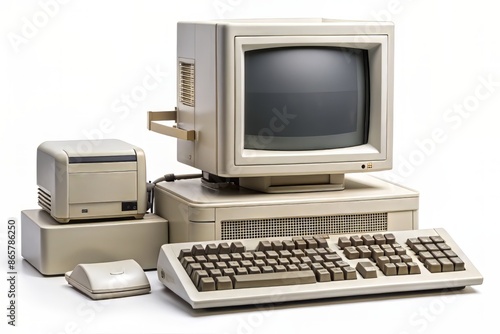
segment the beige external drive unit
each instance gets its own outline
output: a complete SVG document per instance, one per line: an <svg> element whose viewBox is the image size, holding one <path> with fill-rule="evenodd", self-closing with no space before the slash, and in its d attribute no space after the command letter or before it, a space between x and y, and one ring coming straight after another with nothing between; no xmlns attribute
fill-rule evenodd
<svg viewBox="0 0 500 334"><path fill-rule="evenodd" d="M120 218L131 217L142 218L147 210L146 171L144 150L119 140L111 139L96 140L48 141L40 144L37 150L37 168L38 204L45 210L57 221L61 223L93 219Z"/></svg>

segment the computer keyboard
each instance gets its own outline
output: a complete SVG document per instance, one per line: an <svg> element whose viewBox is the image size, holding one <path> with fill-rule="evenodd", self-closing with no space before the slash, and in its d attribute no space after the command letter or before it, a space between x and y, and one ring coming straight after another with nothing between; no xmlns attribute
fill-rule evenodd
<svg viewBox="0 0 500 334"><path fill-rule="evenodd" d="M482 276L444 229L429 229L425 230L396 231L339 235L290 237L164 244L161 248L158 261L158 277L163 284L195 308L205 308L268 303L397 292L436 289L452 289L482 284Z"/></svg>

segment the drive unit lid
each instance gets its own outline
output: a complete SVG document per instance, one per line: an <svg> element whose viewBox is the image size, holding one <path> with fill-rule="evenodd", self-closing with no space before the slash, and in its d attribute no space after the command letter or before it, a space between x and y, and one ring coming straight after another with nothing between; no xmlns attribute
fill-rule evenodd
<svg viewBox="0 0 500 334"><path fill-rule="evenodd" d="M124 162L129 161L137 161L137 154L134 146L120 140L114 139L104 139L100 140L81 140L59 141L51 141L45 142L41 145L40 149L55 157L63 155L69 164L82 163Z"/></svg>

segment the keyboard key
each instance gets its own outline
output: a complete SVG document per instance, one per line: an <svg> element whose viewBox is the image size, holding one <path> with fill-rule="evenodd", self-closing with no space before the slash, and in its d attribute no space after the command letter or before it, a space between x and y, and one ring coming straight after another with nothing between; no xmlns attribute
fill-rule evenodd
<svg viewBox="0 0 500 334"><path fill-rule="evenodd" d="M395 264L393 263L385 263L382 268L382 272L387 276L393 276L397 275L397 269Z"/></svg>
<svg viewBox="0 0 500 334"><path fill-rule="evenodd" d="M212 243L213 244L207 244L205 248L205 252L207 255L210 254L217 254L218 252L217 245Z"/></svg>
<svg viewBox="0 0 500 334"><path fill-rule="evenodd" d="M191 252L193 256L200 255L205 255L205 251L204 247L200 244L194 244L192 247Z"/></svg>
<svg viewBox="0 0 500 334"><path fill-rule="evenodd" d="M219 261L219 256L216 254L208 254L206 257L208 262L210 262L215 263Z"/></svg>
<svg viewBox="0 0 500 334"><path fill-rule="evenodd" d="M281 243L283 244L283 249L289 251L291 251L295 249L295 243L293 241L289 240L285 240Z"/></svg>
<svg viewBox="0 0 500 334"><path fill-rule="evenodd" d="M384 255L384 251L380 248L372 248L371 257L373 260L377 261L378 258L382 256L386 256Z"/></svg>
<svg viewBox="0 0 500 334"><path fill-rule="evenodd" d="M455 257L457 257L457 254L451 250L446 250L442 252L444 253L446 257L450 258Z"/></svg>
<svg viewBox="0 0 500 334"><path fill-rule="evenodd" d="M310 269L305 271L282 272L274 273L265 273L261 274L236 276L234 278L234 288L237 289L243 288L264 287L277 286L301 284L305 284L316 283L316 278L314 272Z"/></svg>
<svg viewBox="0 0 500 334"><path fill-rule="evenodd" d="M247 267L248 274L260 274L261 272L260 268L255 266L253 266L248 268Z"/></svg>
<svg viewBox="0 0 500 334"><path fill-rule="evenodd" d="M215 281L217 290L229 290L233 288L232 283L232 281L230 277L222 276L218 277L216 277Z"/></svg>
<svg viewBox="0 0 500 334"><path fill-rule="evenodd" d="M434 258L430 252L424 251L426 252L420 252L418 256L418 258L423 264L426 260L430 259L434 259Z"/></svg>
<svg viewBox="0 0 500 334"><path fill-rule="evenodd" d="M207 262L207 258L203 255L198 255L194 257L195 261L198 263L200 263Z"/></svg>
<svg viewBox="0 0 500 334"><path fill-rule="evenodd" d="M396 242L396 238L395 238L394 234L390 233L386 233L385 235L384 233L384 238L386 239L386 243L389 244L394 244Z"/></svg>
<svg viewBox="0 0 500 334"><path fill-rule="evenodd" d="M191 263L187 266L186 271L189 276L190 276L192 272L197 270L201 270L203 269L200 263Z"/></svg>
<svg viewBox="0 0 500 334"><path fill-rule="evenodd" d="M416 244L412 249L416 254L421 254L419 253L424 252L428 251L426 247L424 245L420 244Z"/></svg>
<svg viewBox="0 0 500 334"><path fill-rule="evenodd" d="M345 249L343 248L347 247L351 246L351 242L349 238L345 237L339 237L338 241L337 243L340 249Z"/></svg>
<svg viewBox="0 0 500 334"><path fill-rule="evenodd" d="M411 275L415 274L419 274L421 273L420 268L416 262L408 262L406 263L409 271L410 276Z"/></svg>
<svg viewBox="0 0 500 334"><path fill-rule="evenodd" d="M274 271L273 267L271 266L264 266L261 268L261 272L264 273L273 273Z"/></svg>
<svg viewBox="0 0 500 334"><path fill-rule="evenodd" d="M218 254L226 254L230 253L230 247L227 243L223 242L218 245Z"/></svg>
<svg viewBox="0 0 500 334"><path fill-rule="evenodd" d="M411 256L407 255L402 255L401 256L400 255L402 262L409 263L407 262L412 262L412 260Z"/></svg>
<svg viewBox="0 0 500 334"><path fill-rule="evenodd" d="M444 272L449 272L454 271L454 265L449 259L445 257L442 257L437 259L441 266L441 271Z"/></svg>
<svg viewBox="0 0 500 334"><path fill-rule="evenodd" d="M377 276L376 268L375 267L371 262L367 261L360 261L356 266L356 270L360 273L362 277L366 279L369 278L376 278Z"/></svg>
<svg viewBox="0 0 500 334"><path fill-rule="evenodd" d="M378 257L376 262L378 267L382 269L386 263L391 263L390 260L390 258L386 256L382 256Z"/></svg>
<svg viewBox="0 0 500 334"><path fill-rule="evenodd" d="M238 241L234 241L236 242L232 242L230 247L231 251L231 252L235 253L240 252L240 253L245 252L245 247L242 242Z"/></svg>
<svg viewBox="0 0 500 334"><path fill-rule="evenodd" d="M424 263L424 266L432 273L442 272L441 271L441 265L436 259L430 258L432 259L426 259Z"/></svg>
<svg viewBox="0 0 500 334"><path fill-rule="evenodd" d="M209 277L208 273L204 270L198 270L194 272L190 276L195 286L198 286L198 284L201 278L207 278Z"/></svg>
<svg viewBox="0 0 500 334"><path fill-rule="evenodd" d="M283 265L279 265L279 264L275 266L274 267L274 272L278 273L279 272L286 272L286 267Z"/></svg>
<svg viewBox="0 0 500 334"><path fill-rule="evenodd" d="M236 276L235 277L239 275L247 275L248 273L247 268L243 267L239 267L235 269Z"/></svg>
<svg viewBox="0 0 500 334"><path fill-rule="evenodd" d="M210 277L202 277L199 282L198 285L198 290L201 291L215 291L216 289L214 278Z"/></svg>
<svg viewBox="0 0 500 334"><path fill-rule="evenodd" d="M395 263L397 272L397 275L407 275L409 273L407 264L402 262L397 262L399 263Z"/></svg>
<svg viewBox="0 0 500 334"><path fill-rule="evenodd" d="M183 257L181 261L181 265L186 269L187 267L190 263L194 263L196 262L194 258L190 256L185 256L187 257Z"/></svg>
<svg viewBox="0 0 500 334"><path fill-rule="evenodd" d="M279 253L279 257L284 258L290 258L292 257L292 253L289 252L291 251L285 250L280 250Z"/></svg>
<svg viewBox="0 0 500 334"><path fill-rule="evenodd" d="M318 245L318 248L326 248L328 247L328 243L325 238L319 237L315 237L315 239Z"/></svg>
<svg viewBox="0 0 500 334"><path fill-rule="evenodd" d="M370 235L362 235L361 238L363 242L364 245L374 245L375 243L375 239Z"/></svg>
<svg viewBox="0 0 500 334"><path fill-rule="evenodd" d="M356 270L353 268L349 266L346 266L341 268L344 273L344 279L347 280L352 280L357 279Z"/></svg>
<svg viewBox="0 0 500 334"><path fill-rule="evenodd" d="M227 263L225 262L215 262L215 268L222 270L222 269L226 269L227 267Z"/></svg>
<svg viewBox="0 0 500 334"><path fill-rule="evenodd" d="M225 268L227 269L222 269L223 276L227 276L231 278L236 274L233 268Z"/></svg>
<svg viewBox="0 0 500 334"><path fill-rule="evenodd" d="M445 243L437 243L436 246L437 246L439 250L443 251L447 250L451 250L451 247L449 246Z"/></svg>
<svg viewBox="0 0 500 334"><path fill-rule="evenodd" d="M375 244L380 245L385 244L386 242L386 238L381 234L375 234L374 236L373 234L374 241L375 239Z"/></svg>
<svg viewBox="0 0 500 334"><path fill-rule="evenodd" d="M418 244L421 244L419 239L417 238L410 238L408 239L407 239L406 243L413 251L414 246Z"/></svg>
<svg viewBox="0 0 500 334"><path fill-rule="evenodd" d="M352 246L358 246L363 245L363 241L359 236L355 235L350 237L350 241Z"/></svg>
<svg viewBox="0 0 500 334"><path fill-rule="evenodd" d="M296 249L300 249L303 250L307 248L307 246L306 242L302 239L301 240L297 240L295 241L295 245Z"/></svg>
<svg viewBox="0 0 500 334"><path fill-rule="evenodd" d="M317 282L327 282L331 281L331 277L329 272L327 271L329 270L322 268L324 269L320 269L315 272Z"/></svg>
<svg viewBox="0 0 500 334"><path fill-rule="evenodd" d="M444 243L444 239L443 241L442 237L438 236L430 236L430 240L431 238L432 242L437 243Z"/></svg>
<svg viewBox="0 0 500 334"><path fill-rule="evenodd" d="M333 281L340 281L344 280L344 274L341 268L335 267L336 268L331 268L327 269L330 273L332 282Z"/></svg>
<svg viewBox="0 0 500 334"><path fill-rule="evenodd" d="M424 244L424 248L425 246L427 250L430 251L430 252L439 250L435 243L430 243L428 244Z"/></svg>
<svg viewBox="0 0 500 334"><path fill-rule="evenodd" d="M355 259L359 258L359 254L360 255L357 249L353 246L349 246L349 247L344 248L344 255L345 255L347 259Z"/></svg>
<svg viewBox="0 0 500 334"><path fill-rule="evenodd" d="M221 270L217 269L212 269L208 271L209 275L209 276L214 278L217 277L222 276L222 274Z"/></svg>
<svg viewBox="0 0 500 334"><path fill-rule="evenodd" d="M428 237L418 237L419 241L423 244L427 244L432 243L432 240Z"/></svg>
<svg viewBox="0 0 500 334"><path fill-rule="evenodd" d="M458 257L450 257L449 259L454 265L454 271L460 271L465 270L465 265L463 261Z"/></svg>
<svg viewBox="0 0 500 334"><path fill-rule="evenodd" d="M370 258L372 253L368 246L363 245L361 246L357 246L356 248L359 254L359 257L362 258Z"/></svg>
<svg viewBox="0 0 500 334"><path fill-rule="evenodd" d="M243 260L251 261L255 258L254 257L253 253L249 252L243 252L241 255L241 256Z"/></svg>
<svg viewBox="0 0 500 334"><path fill-rule="evenodd" d="M182 249L180 252L178 259L180 260L184 257L189 256L193 255L192 254L190 249Z"/></svg>
<svg viewBox="0 0 500 334"><path fill-rule="evenodd" d="M257 250L262 252L272 250L272 246L270 242L268 241L260 241L257 247Z"/></svg>
<svg viewBox="0 0 500 334"><path fill-rule="evenodd" d="M272 250L273 250L277 252L283 249L283 246L281 241L273 241L271 242Z"/></svg>
<svg viewBox="0 0 500 334"><path fill-rule="evenodd" d="M327 261L333 262L340 261L341 259L341 257L337 254L327 254L323 256L324 260Z"/></svg>
<svg viewBox="0 0 500 334"><path fill-rule="evenodd" d="M313 248L311 249L318 248L318 244L316 240L312 238L307 238L309 239L305 239L307 247L308 248Z"/></svg>
<svg viewBox="0 0 500 334"><path fill-rule="evenodd" d="M208 270L215 269L215 267L214 263L210 262L203 262L202 264L201 262L202 269L205 270L210 271Z"/></svg>

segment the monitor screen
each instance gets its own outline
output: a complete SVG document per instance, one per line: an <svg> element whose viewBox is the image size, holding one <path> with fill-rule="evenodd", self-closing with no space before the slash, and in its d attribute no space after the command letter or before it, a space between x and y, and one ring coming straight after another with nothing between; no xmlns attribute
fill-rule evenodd
<svg viewBox="0 0 500 334"><path fill-rule="evenodd" d="M254 50L245 52L244 69L244 149L287 151L316 150L332 149L356 146L366 144L368 139L369 119L369 82L368 51L359 49L334 47L283 47Z"/></svg>

